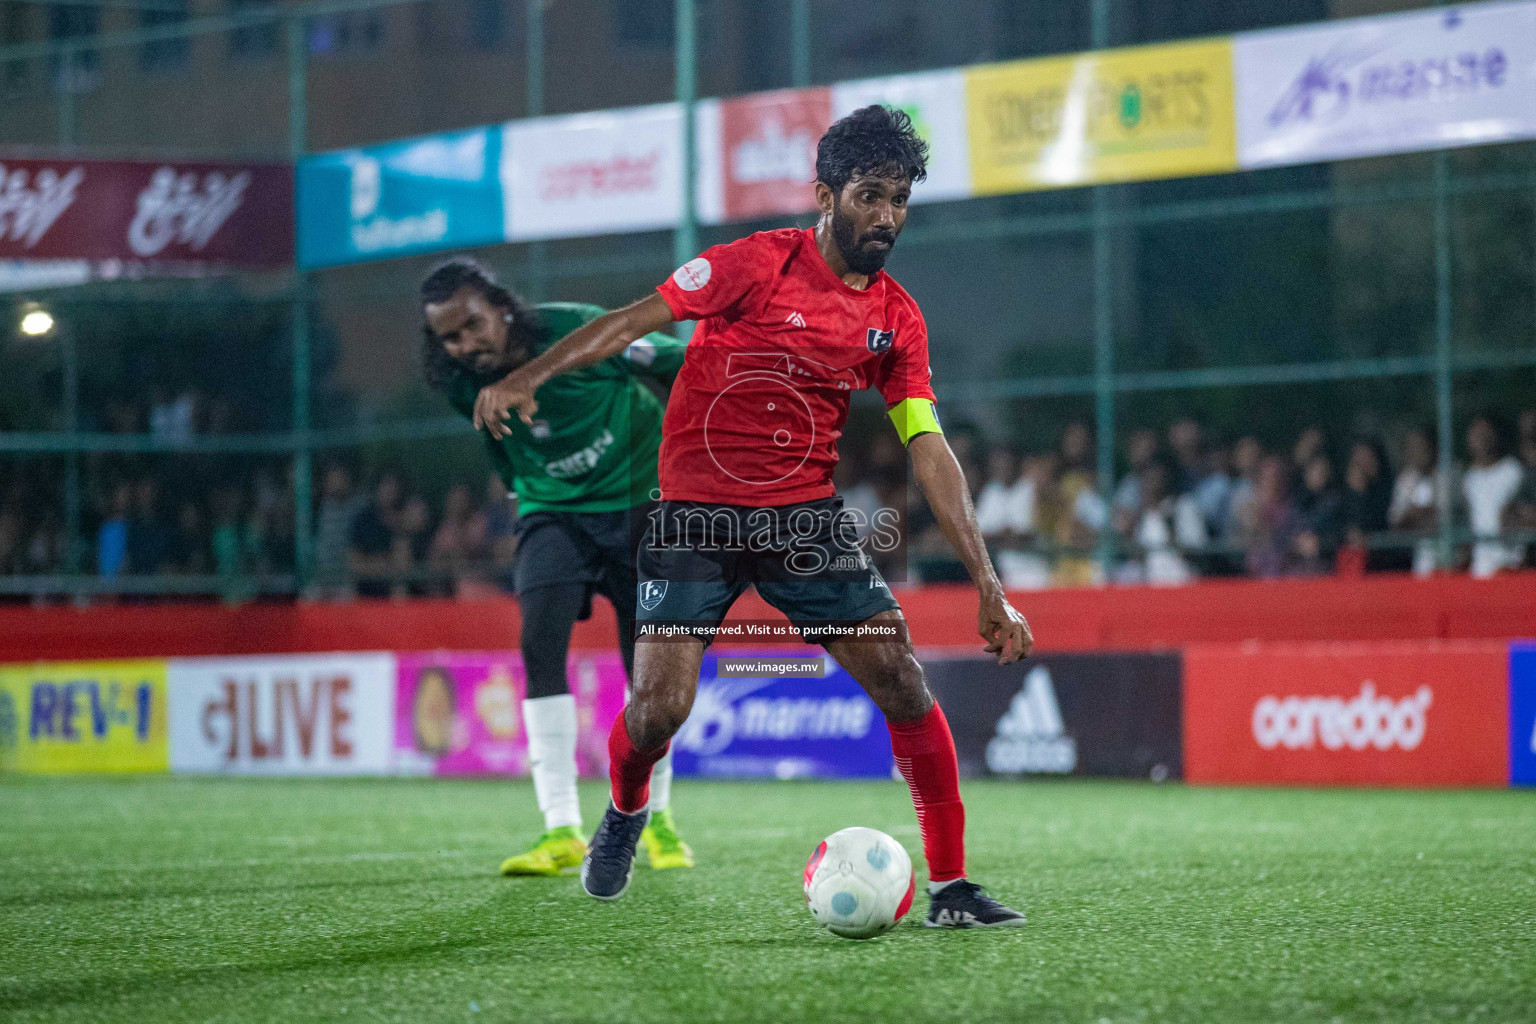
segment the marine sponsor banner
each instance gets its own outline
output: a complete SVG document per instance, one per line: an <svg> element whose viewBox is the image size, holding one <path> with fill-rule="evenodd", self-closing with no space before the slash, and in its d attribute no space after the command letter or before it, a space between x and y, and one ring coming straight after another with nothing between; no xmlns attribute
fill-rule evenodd
<svg viewBox="0 0 1536 1024"><path fill-rule="evenodd" d="M1511 644L1509 656L1509 742L1510 780L1513 785L1536 786L1536 642Z"/></svg>
<svg viewBox="0 0 1536 1024"><path fill-rule="evenodd" d="M976 194L997 194L1043 188L1217 173L1236 169L1231 53L1229 39L1209 39L1183 43L1100 51L1069 56L972 67L966 70L971 173Z"/></svg>
<svg viewBox="0 0 1536 1024"><path fill-rule="evenodd" d="M285 775L383 773L391 769L395 686L395 658L390 654L361 653L275 657L173 659L169 664L171 766L174 771Z"/></svg>
<svg viewBox="0 0 1536 1024"><path fill-rule="evenodd" d="M517 121L504 125L500 181L507 200L504 234L510 241L672 228L680 216L682 189L682 127L680 109L675 103Z"/></svg>
<svg viewBox="0 0 1536 1024"><path fill-rule="evenodd" d="M45 774L165 772L168 767L166 683L166 662L158 660L55 663L0 666L0 769Z"/></svg>
<svg viewBox="0 0 1536 1024"><path fill-rule="evenodd" d="M73 158L15 159L0 157L0 261L88 261L92 277L111 278L186 273L212 267L275 268L291 264L294 253L294 174L289 165L87 160Z"/></svg>
<svg viewBox="0 0 1536 1024"><path fill-rule="evenodd" d="M1237 35L1234 44L1239 159L1244 168L1301 163L1528 138L1536 133L1536 3L1475 4Z"/></svg>
<svg viewBox="0 0 1536 1024"><path fill-rule="evenodd" d="M468 653L442 652L398 656L394 746L397 769L410 774L461 775L520 775L528 773L528 749L522 711L527 679L519 652ZM568 681L576 701L578 721L577 768L584 777L606 778L608 770L607 736L625 701L626 675L618 653L577 652L568 659Z"/></svg>
<svg viewBox="0 0 1536 1024"><path fill-rule="evenodd" d="M912 201L916 203L969 198L972 191L967 123L965 74L961 69L951 69L837 83L831 87L831 120L837 120L869 104L882 104L902 110L912 119L915 128L930 147L927 179L913 187Z"/></svg>
<svg viewBox="0 0 1536 1024"><path fill-rule="evenodd" d="M1509 777L1507 648L1499 643L1426 643L1198 646L1185 650L1185 767L1188 780L1201 783L1425 786L1506 785Z"/></svg>
<svg viewBox="0 0 1536 1024"><path fill-rule="evenodd" d="M328 266L448 248L502 242L504 218L500 174L502 131L498 128L479 128L306 157L298 165L298 251L302 267Z"/></svg>
<svg viewBox="0 0 1536 1024"><path fill-rule="evenodd" d="M746 678L733 674L727 679L716 670L720 656L784 658L787 652L718 651L712 648L704 660L692 713L672 742L674 770L679 775L709 776L824 777L891 777L894 765L888 731L881 713L860 686L825 654L826 674L821 678Z"/></svg>
<svg viewBox="0 0 1536 1024"><path fill-rule="evenodd" d="M928 683L945 711L954 735L962 773L969 775L1084 775L1167 779L1181 776L1180 656L1175 653L1047 655L1003 667L988 658L922 658Z"/></svg>

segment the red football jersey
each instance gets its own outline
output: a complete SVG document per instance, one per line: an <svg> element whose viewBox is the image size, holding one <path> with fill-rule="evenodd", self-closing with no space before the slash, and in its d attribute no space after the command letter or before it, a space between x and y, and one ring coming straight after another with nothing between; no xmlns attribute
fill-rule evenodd
<svg viewBox="0 0 1536 1024"><path fill-rule="evenodd" d="M852 390L877 387L889 407L909 398L932 399L926 326L916 302L883 270L861 291L849 287L826 265L811 230L782 229L758 233L712 249L677 270L658 290L677 320L699 320L672 390L664 420L658 472L663 499L757 506L779 506L824 498L836 493L832 478Z"/></svg>

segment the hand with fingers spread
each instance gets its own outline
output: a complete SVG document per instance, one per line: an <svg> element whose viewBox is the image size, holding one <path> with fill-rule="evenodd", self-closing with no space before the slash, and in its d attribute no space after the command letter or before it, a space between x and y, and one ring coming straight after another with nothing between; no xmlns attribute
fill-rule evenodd
<svg viewBox="0 0 1536 1024"><path fill-rule="evenodd" d="M531 425L533 415L538 411L538 404L534 397L534 389L523 370L513 372L501 380L482 389L475 401L473 421L476 429L484 429L495 439L503 439L511 433L506 424L514 410L523 422Z"/></svg>
<svg viewBox="0 0 1536 1024"><path fill-rule="evenodd" d="M1028 656L1032 651L1034 642L1030 628L1024 617L1009 603L1001 590L982 593L978 621L978 632L986 643L985 651L997 655L999 664L1010 664Z"/></svg>

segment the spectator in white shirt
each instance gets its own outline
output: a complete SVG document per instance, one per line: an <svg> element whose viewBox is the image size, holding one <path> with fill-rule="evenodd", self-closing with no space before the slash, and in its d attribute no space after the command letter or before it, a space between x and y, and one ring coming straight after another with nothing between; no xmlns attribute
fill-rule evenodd
<svg viewBox="0 0 1536 1024"><path fill-rule="evenodd" d="M1440 499L1444 486L1437 468L1437 448L1431 431L1426 428L1413 428L1405 435L1403 454L1404 464L1395 481L1388 513L1388 526L1391 531L1432 534L1438 529ZM1414 543L1413 573L1421 577L1433 574L1437 566L1436 541L1428 537Z"/></svg>
<svg viewBox="0 0 1536 1024"><path fill-rule="evenodd" d="M1506 434L1497 419L1487 413L1474 418L1467 430L1466 442L1472 464L1463 477L1463 489L1474 539L1471 562L1471 574L1476 578L1487 578L1503 570L1518 566L1521 559L1520 546L1501 542L1497 538L1503 524L1503 515L1522 484L1524 471L1518 460L1504 453Z"/></svg>
<svg viewBox="0 0 1536 1024"><path fill-rule="evenodd" d="M1155 430L1143 429L1132 434L1127 445L1127 473L1117 486L1112 499L1112 517L1118 532L1123 536L1127 536L1133 528L1142 505L1141 494L1141 474L1159 454L1159 439Z"/></svg>

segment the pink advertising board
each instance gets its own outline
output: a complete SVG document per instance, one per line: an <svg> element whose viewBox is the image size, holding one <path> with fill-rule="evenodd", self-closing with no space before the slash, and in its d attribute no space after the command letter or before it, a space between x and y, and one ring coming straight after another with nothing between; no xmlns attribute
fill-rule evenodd
<svg viewBox="0 0 1536 1024"><path fill-rule="evenodd" d="M521 707L526 687L523 663L518 652L439 652L398 655L394 749L397 771L436 775L522 775L528 772L527 742ZM584 777L607 777L607 734L625 702L625 673L618 653L574 652L568 661L568 679L577 703L579 730L577 753L578 770Z"/></svg>

